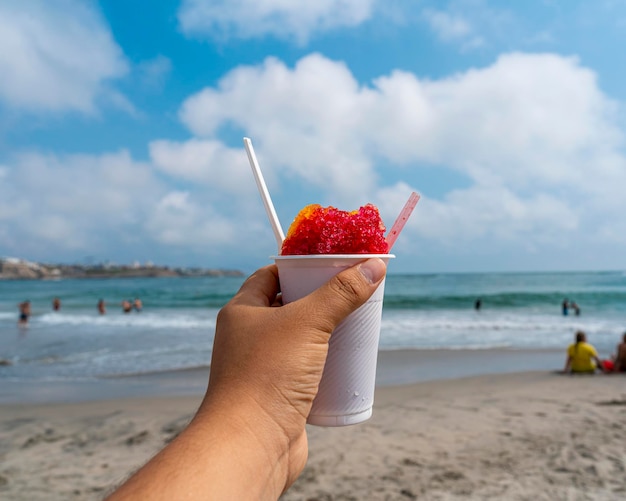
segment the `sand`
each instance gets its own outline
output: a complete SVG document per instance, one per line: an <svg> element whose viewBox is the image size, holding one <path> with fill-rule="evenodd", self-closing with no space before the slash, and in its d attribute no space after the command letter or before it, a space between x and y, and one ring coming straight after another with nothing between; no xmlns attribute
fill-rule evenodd
<svg viewBox="0 0 626 501"><path fill-rule="evenodd" d="M344 428L309 428L310 456L303 474L282 499L290 500L626 500L626 376L565 376L545 371L481 376L378 388L373 417L365 424ZM71 404L8 404L0 406L0 499L21 500L47 500L100 499L178 433L190 419L200 401L200 396L182 397L171 396L160 398L135 398Z"/></svg>

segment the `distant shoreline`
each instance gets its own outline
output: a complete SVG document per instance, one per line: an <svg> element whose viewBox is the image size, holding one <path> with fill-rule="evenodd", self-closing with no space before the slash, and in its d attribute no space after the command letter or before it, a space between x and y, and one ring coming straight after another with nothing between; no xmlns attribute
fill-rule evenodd
<svg viewBox="0 0 626 501"><path fill-rule="evenodd" d="M48 264L31 262L15 258L0 258L0 280L43 280L78 279L139 278L182 277L241 277L245 274L239 270L219 269L189 268L133 264L135 265L118 265L102 264L90 265L68 264Z"/></svg>

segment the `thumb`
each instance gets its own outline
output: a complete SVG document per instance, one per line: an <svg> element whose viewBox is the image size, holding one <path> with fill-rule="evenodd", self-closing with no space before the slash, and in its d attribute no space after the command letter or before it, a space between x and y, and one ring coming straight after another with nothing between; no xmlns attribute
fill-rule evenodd
<svg viewBox="0 0 626 501"><path fill-rule="evenodd" d="M381 258L373 258L364 261L345 270L336 275L325 284L301 300L302 307L310 309L316 313L309 317L317 328L330 334L340 322L366 302L376 290L385 276L386 270L386 263Z"/></svg>

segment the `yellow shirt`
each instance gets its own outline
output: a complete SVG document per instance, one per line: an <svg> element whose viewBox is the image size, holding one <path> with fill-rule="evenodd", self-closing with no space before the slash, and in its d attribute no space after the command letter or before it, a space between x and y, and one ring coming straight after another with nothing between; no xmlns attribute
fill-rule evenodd
<svg viewBox="0 0 626 501"><path fill-rule="evenodd" d="M596 368L594 357L598 356L594 347L586 342L572 344L568 348L568 356L571 357L571 368L572 372L585 372L594 371Z"/></svg>

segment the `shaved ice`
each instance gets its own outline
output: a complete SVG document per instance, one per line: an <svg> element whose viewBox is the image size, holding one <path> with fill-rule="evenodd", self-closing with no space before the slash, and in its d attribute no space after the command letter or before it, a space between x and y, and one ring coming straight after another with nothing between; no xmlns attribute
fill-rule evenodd
<svg viewBox="0 0 626 501"><path fill-rule="evenodd" d="M343 211L331 206L326 207L316 204L310 204L302 209L291 224L281 249L281 255L353 254L386 254L388 250L388 245L384 235L386 229L376 206L368 204L354 211Z"/></svg>

